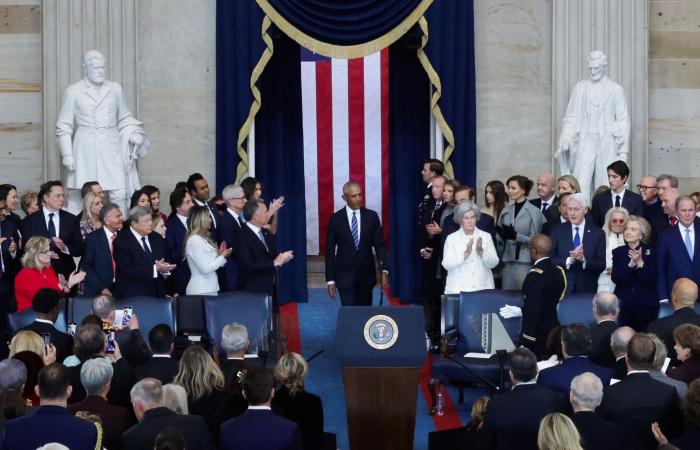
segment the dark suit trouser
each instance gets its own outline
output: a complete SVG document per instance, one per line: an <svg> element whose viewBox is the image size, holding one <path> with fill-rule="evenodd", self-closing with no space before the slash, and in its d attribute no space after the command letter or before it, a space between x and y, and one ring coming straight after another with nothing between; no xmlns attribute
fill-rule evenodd
<svg viewBox="0 0 700 450"><path fill-rule="evenodd" d="M439 337L440 331L440 326L441 306L440 301L441 295L444 290L443 280L437 277L438 265L432 260L424 262L424 291L422 303L423 307L426 326L426 331L434 337Z"/></svg>
<svg viewBox="0 0 700 450"><path fill-rule="evenodd" d="M7 344L10 340L11 336L7 317L10 312L11 293L9 291L5 293L0 293L0 360L9 357L9 348Z"/></svg>
<svg viewBox="0 0 700 450"><path fill-rule="evenodd" d="M363 282L356 281L351 287L343 289L338 287L338 290L342 306L371 306L373 297L372 296L374 284L370 284Z"/></svg>

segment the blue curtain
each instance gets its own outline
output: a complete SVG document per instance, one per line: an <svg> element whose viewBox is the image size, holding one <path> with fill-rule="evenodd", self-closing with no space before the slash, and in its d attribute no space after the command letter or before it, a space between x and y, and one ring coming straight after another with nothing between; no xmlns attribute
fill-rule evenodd
<svg viewBox="0 0 700 450"><path fill-rule="evenodd" d="M464 183L476 188L476 103L473 0L436 0L425 13L429 28L429 39L425 50L433 66L439 75L442 83L442 94L439 105L447 122L453 131L455 140L455 149L450 159L453 166L455 177Z"/></svg>
<svg viewBox="0 0 700 450"><path fill-rule="evenodd" d="M216 184L219 194L225 185L235 182L236 167L240 159L236 150L238 132L248 115L252 99L249 83L252 70L257 63L264 48L260 31L263 13L254 1L241 1L217 0L216 32Z"/></svg>
<svg viewBox="0 0 700 450"><path fill-rule="evenodd" d="M302 123L301 90L300 46L284 35L274 31L274 54L262 76L259 83L262 99L262 106L255 120L256 151L255 174L264 184L263 195L267 202L280 196L285 196L285 206L280 210L277 243L279 251L293 250L295 258L280 269L278 283L281 304L291 301L308 301L307 280L304 169Z"/></svg>
<svg viewBox="0 0 700 450"><path fill-rule="evenodd" d="M322 0L268 0L269 4L283 17L291 24L304 33L314 38L330 44L341 45L350 45L368 42L385 34L397 26L420 4L421 0L358 0L354 1Z"/></svg>
<svg viewBox="0 0 700 450"><path fill-rule="evenodd" d="M429 81L417 58L415 49L401 48L397 44L390 49L390 180L390 278L392 295L398 296L403 303L419 302L423 283L416 240L417 232L417 207L425 189L420 174L423 161L429 157L430 140L429 129Z"/></svg>

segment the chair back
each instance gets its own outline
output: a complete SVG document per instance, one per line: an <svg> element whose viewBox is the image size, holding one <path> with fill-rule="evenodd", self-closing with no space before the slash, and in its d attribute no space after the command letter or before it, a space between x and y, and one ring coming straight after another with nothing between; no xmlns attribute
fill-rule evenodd
<svg viewBox="0 0 700 450"><path fill-rule="evenodd" d="M459 335L457 351L461 354L468 352L485 352L482 343L482 330L484 330L484 314L498 314L499 310L506 305L522 307L522 293L493 289L470 292L464 292L460 293L459 312ZM522 329L522 318L518 317L506 319L498 317L512 340L516 344Z"/></svg>
<svg viewBox="0 0 700 450"><path fill-rule="evenodd" d="M592 301L595 294L589 293L583 293L581 294L568 294L557 304L557 315L559 323L563 326L575 323L582 323L587 326L593 325L595 321L592 308Z"/></svg>
<svg viewBox="0 0 700 450"><path fill-rule="evenodd" d="M86 316L92 314L92 307L93 297L73 297L68 300L67 317L68 323L75 323L79 325Z"/></svg>
<svg viewBox="0 0 700 450"><path fill-rule="evenodd" d="M161 324L167 324L176 334L177 330L175 319L173 301L168 298L158 298L142 296L138 296L116 301L115 309L121 309L127 306L133 306L133 312L138 318L141 335L147 340L151 329L156 325Z"/></svg>
<svg viewBox="0 0 700 450"><path fill-rule="evenodd" d="M675 312L673 306L669 300L666 300L659 303L659 309L658 318L660 319L671 315ZM694 311L700 315L700 305L697 301L694 306Z"/></svg>
<svg viewBox="0 0 700 450"><path fill-rule="evenodd" d="M441 298L441 335L450 334L458 329L459 323L459 316L460 294L444 294Z"/></svg>
<svg viewBox="0 0 700 450"><path fill-rule="evenodd" d="M202 296L191 296L186 295L182 296L178 296L175 302L177 325L177 334L182 335L188 334L203 335L206 333L206 323L204 309L204 305Z"/></svg>
<svg viewBox="0 0 700 450"><path fill-rule="evenodd" d="M255 353L268 350L268 340L271 324L270 298L265 294L260 294L238 291L222 293L218 296L204 296L203 299L207 334L209 338L220 345L223 327L228 324L236 322L246 326L250 342L249 353Z"/></svg>
<svg viewBox="0 0 700 450"><path fill-rule="evenodd" d="M31 307L20 312L8 314L8 323L12 336L18 331L34 322L36 318L36 313ZM66 300L62 298L59 301L59 313L56 321L53 326L60 331L67 332L66 312L65 314L66 306Z"/></svg>

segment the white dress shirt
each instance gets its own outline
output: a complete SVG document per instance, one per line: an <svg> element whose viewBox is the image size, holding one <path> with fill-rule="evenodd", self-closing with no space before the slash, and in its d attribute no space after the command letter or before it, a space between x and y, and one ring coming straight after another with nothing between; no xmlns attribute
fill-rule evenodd
<svg viewBox="0 0 700 450"><path fill-rule="evenodd" d="M193 196L194 197L192 197L195 203L199 206L203 206L207 207L208 210L211 218L213 222L215 228L216 228L218 224L217 219L213 213L212 209L208 203L200 201Z"/></svg>
<svg viewBox="0 0 700 450"><path fill-rule="evenodd" d="M575 225L571 222L571 229L572 243L575 239L576 231L577 226L580 240L580 244L582 245L584 240L585 222L585 217L580 225ZM574 264L574 259L570 256L566 260L566 269L568 270L573 262ZM582 261L583 267L585 270L586 264L584 255L584 260Z"/></svg>
<svg viewBox="0 0 700 450"><path fill-rule="evenodd" d="M685 246L686 230L687 228L690 232L689 235L692 246L693 254L695 250L695 242L694 223L693 223L688 227L686 228L679 220L677 227L678 229L681 234L681 239Z"/></svg>
<svg viewBox="0 0 700 450"><path fill-rule="evenodd" d="M129 228L131 232L137 240L137 241L139 245L143 250L143 244L142 237L145 237L141 235L132 227ZM152 249L148 236L145 236L146 245L148 249L152 254ZM153 278L157 278L158 274L155 263L153 266Z"/></svg>
<svg viewBox="0 0 700 450"><path fill-rule="evenodd" d="M358 239L359 239L361 227L361 218L360 209L354 210L350 208L350 207L346 205L345 209L347 215L349 227L351 231L351 235L352 233L352 220L353 212L357 213L355 215L357 220L358 228Z"/></svg>
<svg viewBox="0 0 700 450"><path fill-rule="evenodd" d="M620 198L620 207L622 207L622 204L624 196L627 190L623 187L622 191L619 193L614 192L611 188L610 193L612 200L612 206L615 207L615 201L617 196L621 197Z"/></svg>

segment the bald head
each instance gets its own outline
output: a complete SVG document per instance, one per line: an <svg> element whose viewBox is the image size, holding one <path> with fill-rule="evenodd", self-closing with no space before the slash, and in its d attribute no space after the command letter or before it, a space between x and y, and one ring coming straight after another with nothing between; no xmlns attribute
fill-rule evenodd
<svg viewBox="0 0 700 450"><path fill-rule="evenodd" d="M675 310L685 307L694 307L698 297L698 284L687 278L679 278L674 284L672 289L671 300Z"/></svg>
<svg viewBox="0 0 700 450"><path fill-rule="evenodd" d="M629 342L634 335L635 334L635 330L628 326L623 326L618 328L613 332L611 336L610 341L611 350L616 359L621 356L625 356L627 352L627 347Z"/></svg>
<svg viewBox="0 0 700 450"><path fill-rule="evenodd" d="M640 181L639 188L640 186L639 192L643 199L645 203L650 204L657 199L656 177L652 176L644 176Z"/></svg>
<svg viewBox="0 0 700 450"><path fill-rule="evenodd" d="M535 234L530 239L530 243L529 250L531 259L533 262L541 258L549 256L552 244L551 240L548 236L541 234Z"/></svg>
<svg viewBox="0 0 700 450"><path fill-rule="evenodd" d="M606 292L602 292L595 295L592 302L593 306L593 311L596 322L613 319L614 320L617 316L619 312L619 300L615 294Z"/></svg>
<svg viewBox="0 0 700 450"><path fill-rule="evenodd" d="M537 182L537 191L538 195L543 201L547 200L552 197L554 193L556 185L556 180L555 176L551 173L543 173L538 177Z"/></svg>

